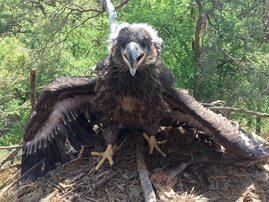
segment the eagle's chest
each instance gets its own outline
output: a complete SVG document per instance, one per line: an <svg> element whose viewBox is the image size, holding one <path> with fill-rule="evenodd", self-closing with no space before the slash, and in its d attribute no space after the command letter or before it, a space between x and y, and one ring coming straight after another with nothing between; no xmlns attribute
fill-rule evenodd
<svg viewBox="0 0 269 202"><path fill-rule="evenodd" d="M124 113L134 113L139 111L143 111L145 107L145 105L140 101L134 98L130 97L121 97L117 99L117 101L121 111Z"/></svg>
<svg viewBox="0 0 269 202"><path fill-rule="evenodd" d="M111 111L111 115L112 119L114 122L118 122L124 125L140 125L144 124L149 121L148 120L150 116L147 116L153 112L154 108L150 108L142 101L138 99L132 97L118 96L120 97L116 97L114 110Z"/></svg>
<svg viewBox="0 0 269 202"><path fill-rule="evenodd" d="M105 75L103 81L101 78L99 83L96 88L97 95L96 96L96 106L97 110L101 112L105 115L106 119L122 125L134 125L139 126L150 125L158 121L156 117L161 117L161 116L165 110L164 103L162 97L162 88L161 84L158 79L156 72L149 68L145 70L137 72L135 76L131 76L129 72L121 72L116 66L115 68L111 68L109 72Z"/></svg>

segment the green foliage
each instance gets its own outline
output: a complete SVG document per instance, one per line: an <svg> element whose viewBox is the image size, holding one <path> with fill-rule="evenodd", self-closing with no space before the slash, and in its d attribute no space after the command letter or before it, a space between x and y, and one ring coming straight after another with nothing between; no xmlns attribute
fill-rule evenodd
<svg viewBox="0 0 269 202"><path fill-rule="evenodd" d="M118 11L118 18L121 22L138 23L148 23L158 30L160 36L164 39L163 56L165 63L173 72L177 79L177 87L187 88L192 93L198 66L195 59L193 44L199 12L204 12L206 16L208 25L206 31L201 61L203 68L201 75L200 100L207 102L219 99L223 100L230 106L255 110L269 112L268 86L269 70L268 62L269 58L268 15L268 6L258 1L244 0L228 1L217 1L201 0L203 7L203 11L198 11L195 1L185 0L133 0ZM39 93L40 89L57 77L68 75L87 76L91 74L91 68L100 60L107 56L107 42L109 31L109 23L107 14L88 10L91 9L99 9L99 1L93 0L89 1L83 0L74 2L65 0L57 1L42 1L0 0L0 144L7 145L18 143L22 136L25 123L30 111L29 92L29 70L37 68L37 88ZM254 116L233 113L228 115L232 118L238 120L251 127L255 127L256 121ZM268 121L262 119L263 133L268 133ZM116 5L120 0L112 2Z"/></svg>
<svg viewBox="0 0 269 202"><path fill-rule="evenodd" d="M268 10L266 11L266 6L262 4L257 4L252 1L244 1L238 0L236 1L224 1L218 2L206 1L205 11L208 17L209 21L206 40L206 50L203 56L204 70L202 73L202 86L200 90L202 100L214 100L218 99L225 100L228 106L233 106L266 112L269 112L268 97L268 89L262 95L261 92L267 88L269 75L268 56L268 37L266 33L266 28L268 34L268 25L262 19L268 15ZM255 123L255 117L243 114L234 114L233 118L245 121L248 125L253 127Z"/></svg>
<svg viewBox="0 0 269 202"><path fill-rule="evenodd" d="M0 97L0 103L4 103L0 105L1 118L0 125L1 130L0 132L0 136L2 132L7 135L0 139L0 146L2 142L3 143L12 144L18 142L22 135L22 127L25 122L22 122L23 118L27 116L24 105L29 99L28 93L25 91L28 87L27 81L28 77L24 73L28 71L29 58L29 54L28 50L24 46L16 37L6 37L1 39L0 40L0 45L1 49L0 54L0 82L1 86Z"/></svg>

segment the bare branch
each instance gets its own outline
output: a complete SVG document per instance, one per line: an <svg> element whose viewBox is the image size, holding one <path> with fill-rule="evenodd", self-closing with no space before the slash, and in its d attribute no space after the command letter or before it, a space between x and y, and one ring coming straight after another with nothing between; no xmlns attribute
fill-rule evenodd
<svg viewBox="0 0 269 202"><path fill-rule="evenodd" d="M106 0L101 3L103 3L103 7L102 5L103 9L105 6L107 13L108 11L110 23L110 32L113 33L116 31L117 25L117 16L116 11L113 5L110 0Z"/></svg>
<svg viewBox="0 0 269 202"><path fill-rule="evenodd" d="M92 12L103 13L103 11L98 9L91 9L93 8L86 9L82 7L75 4L71 4L71 6L75 6L76 8L66 6L66 8L67 8L72 11L80 12L81 13L88 12Z"/></svg>
<svg viewBox="0 0 269 202"><path fill-rule="evenodd" d="M111 173L107 174L109 175L104 176L104 178L99 180L91 185L90 189L85 193L83 194L86 195L91 192L100 187L101 186L102 186L107 183L108 183L108 181L118 174L117 172L113 172Z"/></svg>
<svg viewBox="0 0 269 202"><path fill-rule="evenodd" d="M30 72L30 87L31 103L31 112L35 111L36 109L36 69L32 69Z"/></svg>
<svg viewBox="0 0 269 202"><path fill-rule="evenodd" d="M156 200L156 195L153 189L152 183L151 183L148 170L147 171L146 163L144 158L144 154L143 147L144 149L143 143L144 145L143 139L141 135L139 135L137 136L136 149L137 167L139 175L141 185L143 192L145 202L155 202Z"/></svg>
<svg viewBox="0 0 269 202"><path fill-rule="evenodd" d="M115 6L116 11L117 10L121 8L128 3L128 0L124 0L122 1L121 2L121 3Z"/></svg>
<svg viewBox="0 0 269 202"><path fill-rule="evenodd" d="M204 40L205 35L207 30L207 19L205 13L203 12L203 8L202 1L200 0L195 0L197 6L199 11L199 14L196 25L195 37L194 42L195 60L197 64L197 70L196 72L194 84L193 91L194 98L199 99L199 92L201 80L201 73L204 68L201 60L201 56L203 52Z"/></svg>
<svg viewBox="0 0 269 202"><path fill-rule="evenodd" d="M237 112L249 114L256 116L261 117L269 118L269 113L258 112L246 109L235 108L231 107L219 107L213 106L211 107L207 107L208 109L215 110L225 110L235 112Z"/></svg>
<svg viewBox="0 0 269 202"><path fill-rule="evenodd" d="M22 145L15 145L11 146L0 146L0 149L11 149L22 148Z"/></svg>
<svg viewBox="0 0 269 202"><path fill-rule="evenodd" d="M0 169L0 173L4 171L12 168L16 168L20 169L21 165L21 163L16 163L18 164L14 164Z"/></svg>
<svg viewBox="0 0 269 202"><path fill-rule="evenodd" d="M269 75L268 71L264 71L250 66L248 66L245 64L239 59L237 59L232 56L228 53L225 53L225 55L226 57L221 60L223 60L227 62L230 62L231 61L238 65L239 68L240 66L240 70L251 71L253 71L261 73L267 76L269 76Z"/></svg>
<svg viewBox="0 0 269 202"><path fill-rule="evenodd" d="M18 147L14 149L5 157L5 158L1 160L0 165L1 168L4 164L15 156L21 148L22 147ZM23 141L22 140L19 144L19 145L22 144Z"/></svg>
<svg viewBox="0 0 269 202"><path fill-rule="evenodd" d="M74 11L70 10L72 11L68 12L66 16L65 16L57 30L55 31L53 35L55 36L64 26L66 23L69 17L72 13Z"/></svg>

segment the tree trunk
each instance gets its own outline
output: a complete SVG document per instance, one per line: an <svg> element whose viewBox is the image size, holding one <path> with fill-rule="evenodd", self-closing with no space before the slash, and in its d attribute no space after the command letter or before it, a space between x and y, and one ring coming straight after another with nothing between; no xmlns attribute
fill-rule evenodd
<svg viewBox="0 0 269 202"><path fill-rule="evenodd" d="M203 69L202 61L201 60L201 56L203 49L202 50L203 46L204 38L206 31L207 22L205 14L204 14L201 0L195 0L198 7L199 13L198 19L197 20L195 36L194 42L195 60L197 64L197 69L195 77L193 93L194 98L198 100L199 100L199 95L201 79L201 73ZM203 33L202 31L203 29Z"/></svg>

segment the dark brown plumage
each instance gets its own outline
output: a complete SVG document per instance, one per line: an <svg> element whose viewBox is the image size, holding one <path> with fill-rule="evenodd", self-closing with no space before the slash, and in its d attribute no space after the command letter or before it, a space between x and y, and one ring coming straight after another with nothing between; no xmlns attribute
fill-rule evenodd
<svg viewBox="0 0 269 202"><path fill-rule="evenodd" d="M25 178L44 174L55 167L55 162L65 162L69 160L64 146L67 138L74 148L78 149L83 145L95 145L95 132L92 127L96 124L103 125L103 134L108 148L103 153L92 152L92 155L102 157L96 168L97 170L107 160L113 165L113 145L117 139L119 128L124 127L134 127L143 130L143 135L149 144L151 154L154 149L164 156L164 152L159 149L155 136L162 121L168 122L178 121L199 129L210 135L228 151L242 158L261 159L268 155L268 151L262 142L233 124L226 118L206 109L192 97L186 93L173 87L174 77L164 64L161 57L161 50L162 40L150 26L143 24L124 24L119 27L118 31L110 36L109 49L110 53L109 58L98 64L97 68L98 74L97 79L75 78L64 78L56 81L48 86L43 92L38 102L37 109L30 118L25 130L22 163L22 174L26 173L30 168L42 161L45 166L39 166L27 174Z"/></svg>
<svg viewBox="0 0 269 202"><path fill-rule="evenodd" d="M117 138L118 130L111 130L111 126L126 127L135 127L141 129L148 134L153 142L155 134L159 131L160 121L163 117L167 116L170 110L162 95L165 87L173 85L173 76L163 63L161 57L161 39L158 38L156 32L150 27L144 24L139 24L129 25L127 24L120 29L111 46L111 51L109 59L109 64L108 68L103 68L99 73L97 79L95 103L95 108L101 115L101 121L106 127L104 133L106 143L113 145ZM151 153L157 145L150 145L151 147ZM168 83L165 79L170 77L171 79ZM152 143L157 144L157 141Z"/></svg>

